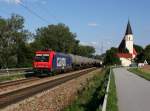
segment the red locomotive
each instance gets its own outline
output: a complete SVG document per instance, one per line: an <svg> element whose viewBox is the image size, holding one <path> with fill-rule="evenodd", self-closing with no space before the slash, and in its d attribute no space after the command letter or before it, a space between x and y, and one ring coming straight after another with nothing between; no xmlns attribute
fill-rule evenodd
<svg viewBox="0 0 150 111"><path fill-rule="evenodd" d="M71 54L67 54L55 52L51 50L44 50L40 51L36 51L35 54L33 65L34 71L37 72L46 73L44 72L48 73L55 72L60 72L70 70L77 68L83 68L95 66L99 66L101 65L101 61L99 60L94 59L80 56L75 55Z"/></svg>

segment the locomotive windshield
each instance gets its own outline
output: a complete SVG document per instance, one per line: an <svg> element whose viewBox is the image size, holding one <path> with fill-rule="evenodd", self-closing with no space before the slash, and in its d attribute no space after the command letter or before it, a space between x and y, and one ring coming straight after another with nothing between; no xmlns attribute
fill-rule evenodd
<svg viewBox="0 0 150 111"><path fill-rule="evenodd" d="M36 54L35 59L36 62L48 62L49 60L49 54Z"/></svg>

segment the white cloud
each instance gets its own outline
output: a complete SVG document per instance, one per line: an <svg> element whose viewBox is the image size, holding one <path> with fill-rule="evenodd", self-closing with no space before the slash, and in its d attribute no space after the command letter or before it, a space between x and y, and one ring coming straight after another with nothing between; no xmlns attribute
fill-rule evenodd
<svg viewBox="0 0 150 111"><path fill-rule="evenodd" d="M21 0L0 0L1 1L5 2L10 3L16 4L21 3Z"/></svg>
<svg viewBox="0 0 150 111"><path fill-rule="evenodd" d="M94 23L88 23L88 26L94 27L98 26L98 24L93 22Z"/></svg>
<svg viewBox="0 0 150 111"><path fill-rule="evenodd" d="M24 2L33 3L38 2L42 4L46 4L46 0L0 0L0 2L5 2L11 4L16 4Z"/></svg>

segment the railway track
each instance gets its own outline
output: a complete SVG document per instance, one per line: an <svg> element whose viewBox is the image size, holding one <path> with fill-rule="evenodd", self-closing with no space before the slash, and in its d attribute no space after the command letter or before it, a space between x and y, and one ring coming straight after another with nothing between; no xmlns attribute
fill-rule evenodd
<svg viewBox="0 0 150 111"><path fill-rule="evenodd" d="M75 73L71 75L60 78L58 78L54 80L49 81L42 83L32 86L21 89L14 91L4 94L1 94L0 97L0 109L4 108L14 103L16 103L27 98L32 96L43 91L50 89L59 85L63 83L73 79L81 76L82 75L86 74L96 69L97 68L89 68L91 69L87 69L80 72Z"/></svg>
<svg viewBox="0 0 150 111"><path fill-rule="evenodd" d="M30 77L30 78L18 80L14 81L4 82L5 83L0 83L0 89L6 87L12 86L25 83L32 81L35 81L40 79L41 78L34 77Z"/></svg>

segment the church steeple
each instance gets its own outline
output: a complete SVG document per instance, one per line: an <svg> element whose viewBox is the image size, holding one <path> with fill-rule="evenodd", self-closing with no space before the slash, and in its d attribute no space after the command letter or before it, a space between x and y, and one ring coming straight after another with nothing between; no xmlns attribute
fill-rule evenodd
<svg viewBox="0 0 150 111"><path fill-rule="evenodd" d="M125 35L133 34L132 31L129 19L128 22L127 27Z"/></svg>
<svg viewBox="0 0 150 111"><path fill-rule="evenodd" d="M127 27L125 35L125 46L128 50L130 54L131 53L132 55L133 51L133 35L131 27L129 20L127 26Z"/></svg>
<svg viewBox="0 0 150 111"><path fill-rule="evenodd" d="M129 53L131 53L132 55L133 51L133 35L131 27L129 20L128 21L127 26L124 38L123 39L119 46L119 52L122 52L126 49L128 49Z"/></svg>

